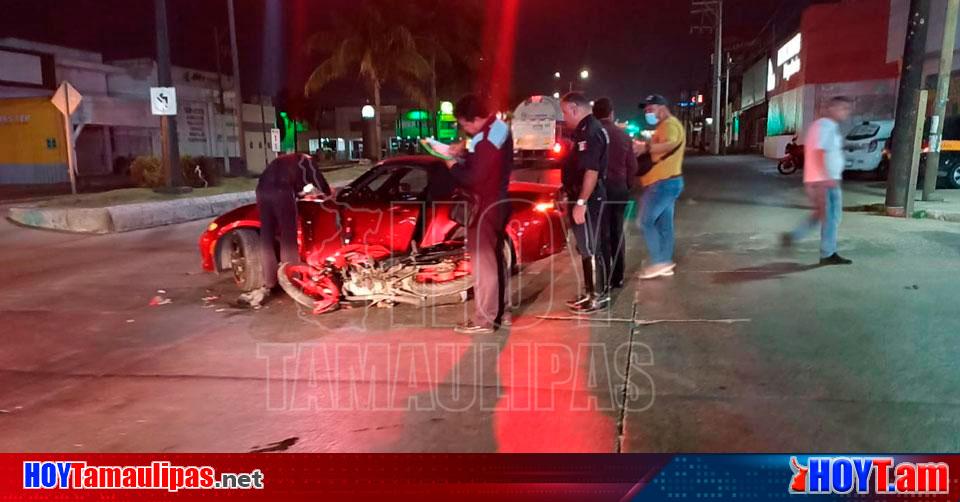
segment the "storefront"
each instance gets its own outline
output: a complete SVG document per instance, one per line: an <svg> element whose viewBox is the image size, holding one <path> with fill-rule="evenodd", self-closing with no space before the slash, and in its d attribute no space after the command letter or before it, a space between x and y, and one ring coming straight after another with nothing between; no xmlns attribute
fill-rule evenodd
<svg viewBox="0 0 960 502"><path fill-rule="evenodd" d="M782 156L786 144L796 135L802 135L807 126L818 117L823 104L834 96L842 95L854 99L853 116L848 126L866 120L892 119L894 115L899 70L898 63L887 60L887 40L891 23L889 3L875 0L846 0L840 3L812 5L803 12L799 30L782 41L767 61L767 115L764 154L772 159Z"/></svg>

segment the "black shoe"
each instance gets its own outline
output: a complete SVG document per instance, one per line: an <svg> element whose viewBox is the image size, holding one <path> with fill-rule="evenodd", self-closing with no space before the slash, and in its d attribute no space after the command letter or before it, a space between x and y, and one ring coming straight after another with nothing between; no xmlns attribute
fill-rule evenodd
<svg viewBox="0 0 960 502"><path fill-rule="evenodd" d="M454 328L454 331L461 334L475 335L490 334L494 333L494 328L489 326L484 326L478 325L469 320L468 322L459 324Z"/></svg>
<svg viewBox="0 0 960 502"><path fill-rule="evenodd" d="M836 253L826 258L822 258L820 261L820 265L824 266L833 265L849 265L853 263L852 260L847 259L840 256Z"/></svg>
<svg viewBox="0 0 960 502"><path fill-rule="evenodd" d="M584 294L579 297L572 300L565 301L566 306L572 309L577 308L588 303L592 300L592 296L589 294Z"/></svg>
<svg viewBox="0 0 960 502"><path fill-rule="evenodd" d="M571 313L582 315L588 315L605 311L610 308L611 299L609 295L598 295L593 297L590 302L580 307L570 309Z"/></svg>
<svg viewBox="0 0 960 502"><path fill-rule="evenodd" d="M512 314L506 311L501 317L499 321L495 323L496 329L503 328L508 328L512 326Z"/></svg>
<svg viewBox="0 0 960 502"><path fill-rule="evenodd" d="M794 242L793 235L789 233L783 233L780 237L780 243L782 248L787 249L792 247Z"/></svg>

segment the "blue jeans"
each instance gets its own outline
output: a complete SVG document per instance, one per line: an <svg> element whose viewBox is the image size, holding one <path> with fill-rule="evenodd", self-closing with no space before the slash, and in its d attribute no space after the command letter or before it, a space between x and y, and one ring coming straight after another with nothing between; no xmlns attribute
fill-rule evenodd
<svg viewBox="0 0 960 502"><path fill-rule="evenodd" d="M651 265L658 265L672 262L675 244L674 229L674 223L675 203L685 187L682 177L677 177L656 182L644 188L641 198L639 225L643 232L647 247Z"/></svg>
<svg viewBox="0 0 960 502"><path fill-rule="evenodd" d="M819 224L821 228L821 258L827 258L837 252L838 231L842 214L842 192L839 183L832 187L822 183L810 183L805 185L806 192L814 208L814 212L791 233L794 240L802 239L814 229Z"/></svg>

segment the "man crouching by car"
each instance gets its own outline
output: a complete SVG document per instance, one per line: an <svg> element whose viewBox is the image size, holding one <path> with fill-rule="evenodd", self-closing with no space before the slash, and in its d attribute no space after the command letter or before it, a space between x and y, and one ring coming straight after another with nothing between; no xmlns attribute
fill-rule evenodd
<svg viewBox="0 0 960 502"><path fill-rule="evenodd" d="M467 251L470 255L474 282L475 315L473 319L456 326L455 332L476 335L493 333L496 328L511 325L509 271L504 251L506 235L505 228L510 209L507 193L513 163L513 142L508 125L490 113L488 107L478 95L466 95L457 102L454 113L461 131L470 137L465 146L456 146L451 149L457 159L448 161L452 174L462 188L472 196L476 203L467 219Z"/></svg>
<svg viewBox="0 0 960 502"><path fill-rule="evenodd" d="M260 177L256 189L256 200L260 221L260 249L262 268L262 286L242 295L239 299L240 303L258 308L277 286L277 272L279 266L274 244L279 240L280 258L284 263L299 263L297 236L297 198L310 195L319 195L328 196L332 194L331 189L310 157L302 154L291 154L278 157L269 164Z"/></svg>

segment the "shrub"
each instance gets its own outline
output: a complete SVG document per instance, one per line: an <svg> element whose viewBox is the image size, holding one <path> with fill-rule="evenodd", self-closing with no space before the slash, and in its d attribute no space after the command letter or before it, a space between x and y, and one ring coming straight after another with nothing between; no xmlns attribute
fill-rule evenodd
<svg viewBox="0 0 960 502"><path fill-rule="evenodd" d="M154 157L148 156L137 156L130 165L130 175L133 183L140 187L151 188L161 187L164 183L164 175L160 160Z"/></svg>
<svg viewBox="0 0 960 502"><path fill-rule="evenodd" d="M216 186L220 184L220 173L217 164L211 159L207 157L195 157L185 156L181 158L181 168L185 185L197 188L202 188Z"/></svg>
<svg viewBox="0 0 960 502"><path fill-rule="evenodd" d="M186 156L181 157L180 166L184 184L196 188L202 188L216 186L220 184L220 175L218 167L214 161L206 157L195 157ZM140 156L133 160L129 169L132 182L140 187L153 188L164 186L165 180L163 169L160 160L151 156Z"/></svg>

